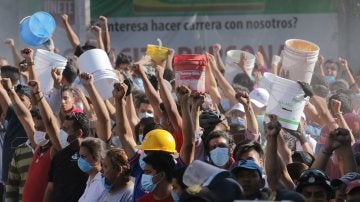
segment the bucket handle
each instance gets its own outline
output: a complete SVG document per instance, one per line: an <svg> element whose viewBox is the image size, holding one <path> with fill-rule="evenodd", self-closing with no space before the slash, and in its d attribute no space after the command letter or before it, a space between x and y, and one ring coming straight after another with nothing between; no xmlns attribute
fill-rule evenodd
<svg viewBox="0 0 360 202"><path fill-rule="evenodd" d="M194 61L197 62L195 61L200 62L197 64L203 66L207 64L207 61L206 60L202 60L188 59L188 60L177 63L178 64L186 64L190 61Z"/></svg>

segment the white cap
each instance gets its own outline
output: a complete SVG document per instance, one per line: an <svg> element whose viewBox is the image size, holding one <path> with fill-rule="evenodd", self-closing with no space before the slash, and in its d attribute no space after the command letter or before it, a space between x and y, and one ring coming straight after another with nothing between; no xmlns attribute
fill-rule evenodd
<svg viewBox="0 0 360 202"><path fill-rule="evenodd" d="M225 115L228 116L230 116L231 113L236 110L240 111L244 113L245 113L245 111L244 106L240 103L236 103L236 104L232 106L230 110L227 111Z"/></svg>
<svg viewBox="0 0 360 202"><path fill-rule="evenodd" d="M268 103L269 98L269 94L267 90L263 88L257 88L252 91L251 91L249 95L250 99L250 101L258 107L261 108L267 105Z"/></svg>

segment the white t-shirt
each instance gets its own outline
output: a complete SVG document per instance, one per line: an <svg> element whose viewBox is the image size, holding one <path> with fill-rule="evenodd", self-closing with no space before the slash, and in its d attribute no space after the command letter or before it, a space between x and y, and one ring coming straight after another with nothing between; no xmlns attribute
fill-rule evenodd
<svg viewBox="0 0 360 202"><path fill-rule="evenodd" d="M104 186L103 186L101 178L102 178L101 174L99 171L91 181L89 177L86 183L86 188L82 196L80 197L79 202L94 202L99 201L99 199L101 195L105 190Z"/></svg>
<svg viewBox="0 0 360 202"><path fill-rule="evenodd" d="M316 148L317 141L308 134L306 134L306 139L310 146L313 151L314 152L315 152L315 148ZM296 151L303 151L303 149L300 142L298 140L296 143Z"/></svg>

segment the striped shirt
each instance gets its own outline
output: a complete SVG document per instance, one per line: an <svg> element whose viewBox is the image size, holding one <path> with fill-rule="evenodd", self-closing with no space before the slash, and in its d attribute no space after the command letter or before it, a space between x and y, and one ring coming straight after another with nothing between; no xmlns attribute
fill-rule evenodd
<svg viewBox="0 0 360 202"><path fill-rule="evenodd" d="M12 159L9 168L8 179L6 185L6 201L9 202L18 201L20 202L22 199L23 188L24 186L28 171L28 168L32 160L33 156L33 152L34 152L32 148L29 144L29 140L27 142L20 145L16 148Z"/></svg>

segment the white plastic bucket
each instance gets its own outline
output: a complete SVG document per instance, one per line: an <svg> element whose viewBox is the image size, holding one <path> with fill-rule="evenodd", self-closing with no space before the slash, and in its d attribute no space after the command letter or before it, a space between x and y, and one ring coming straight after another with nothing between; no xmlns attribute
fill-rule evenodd
<svg viewBox="0 0 360 202"><path fill-rule="evenodd" d="M189 87L191 90L199 92L205 92L205 69L207 64L207 60L206 55L194 54L185 54L181 55L176 55L174 58L175 78L175 82L176 86L184 85Z"/></svg>
<svg viewBox="0 0 360 202"><path fill-rule="evenodd" d="M64 57L55 53L45 50L41 49L37 49L35 55L34 60L35 66L35 70L38 76L40 83L41 90L46 93L50 91L52 89L53 85L53 80L51 74L52 69L55 68L62 70L60 71L64 70L67 63L67 59Z"/></svg>
<svg viewBox="0 0 360 202"><path fill-rule="evenodd" d="M267 77L267 81L270 86L269 94L270 94L269 100L266 109L266 114L273 114L277 115L279 121L283 127L293 130L297 130L298 126L300 122L301 115L304 109L307 100L304 96L305 94L301 87L297 82L287 79L282 78L269 73L263 76Z"/></svg>
<svg viewBox="0 0 360 202"><path fill-rule="evenodd" d="M316 62L318 60L318 56L320 48L315 44L311 42L299 39L290 39L286 40L284 49L282 55L282 69L289 70L289 76L291 80L298 81L302 81L310 84L313 73Z"/></svg>
<svg viewBox="0 0 360 202"><path fill-rule="evenodd" d="M19 28L19 34L21 39L27 44L33 46L40 46L49 39L54 31L56 26L54 18L48 13L43 11L42 11L34 13L32 16L28 16L24 18L20 21Z"/></svg>
<svg viewBox="0 0 360 202"><path fill-rule="evenodd" d="M94 85L97 90L102 98L104 100L108 99L112 97L113 84L119 80L117 75L112 67L108 56L104 50L100 49L92 49L85 52L79 57L78 61L78 65L81 72L86 72L92 74L94 79ZM78 79L77 79L72 86L79 86L83 91L84 89ZM83 92L87 95L86 91Z"/></svg>
<svg viewBox="0 0 360 202"><path fill-rule="evenodd" d="M248 52L240 50L228 50L227 53L225 61L226 70L224 75L227 81L230 81L228 82L233 83L233 80L236 75L243 72L242 71L241 68L236 64L235 63L235 62L238 63L240 62L240 57L241 53L244 53L245 55L246 60L245 63L245 70L248 75L251 75L253 69L255 64L255 56L252 54Z"/></svg>

